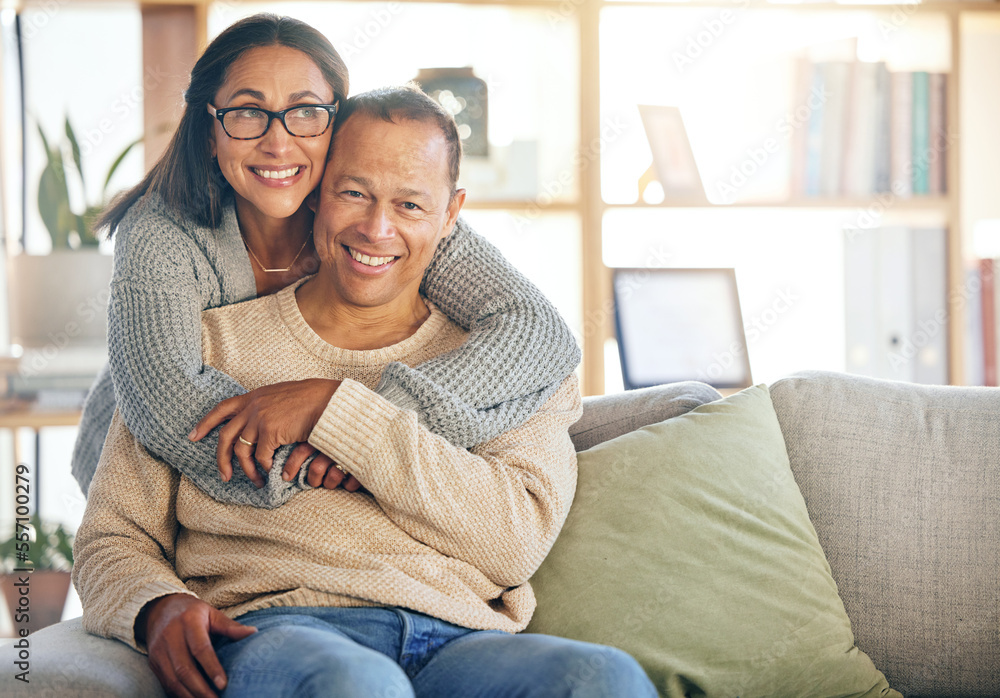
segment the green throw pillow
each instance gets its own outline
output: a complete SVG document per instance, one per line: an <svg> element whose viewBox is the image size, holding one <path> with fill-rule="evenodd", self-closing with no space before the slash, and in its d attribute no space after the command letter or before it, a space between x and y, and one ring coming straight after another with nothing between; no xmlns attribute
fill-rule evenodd
<svg viewBox="0 0 1000 698"><path fill-rule="evenodd" d="M621 647L640 661L662 696L769 696L898 696L866 655L855 647L850 623L789 465L783 438L766 386L757 386L664 422L629 433L579 454L579 486L568 520L553 549L531 581L539 604L528 630Z"/></svg>

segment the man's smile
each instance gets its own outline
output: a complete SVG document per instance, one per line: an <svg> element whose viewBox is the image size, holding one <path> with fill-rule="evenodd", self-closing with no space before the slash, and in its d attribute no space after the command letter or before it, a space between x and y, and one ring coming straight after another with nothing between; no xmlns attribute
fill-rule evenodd
<svg viewBox="0 0 1000 698"><path fill-rule="evenodd" d="M380 267L385 266L397 259L397 256L370 256L346 245L344 247L355 261L370 267Z"/></svg>

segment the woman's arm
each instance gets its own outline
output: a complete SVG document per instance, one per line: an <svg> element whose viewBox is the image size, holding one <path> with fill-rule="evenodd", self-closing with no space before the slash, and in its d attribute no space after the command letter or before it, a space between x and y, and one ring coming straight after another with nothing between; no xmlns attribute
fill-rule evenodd
<svg viewBox="0 0 1000 698"><path fill-rule="evenodd" d="M521 424L536 412L580 362L581 352L568 326L547 298L503 257L498 250L460 219L451 234L443 240L423 279L422 290L443 312L472 333L464 346L413 368L395 362L386 367L376 392L397 405L417 412L422 425L456 445L467 448L486 441Z"/></svg>
<svg viewBox="0 0 1000 698"><path fill-rule="evenodd" d="M121 224L116 238L115 267L110 293L108 335L110 365L118 407L129 429L144 446L192 480L201 489L219 501L271 508L285 502L299 486L260 474L266 485L260 490L240 472L229 483L222 482L215 466L217 430L195 444L187 438L196 423L219 401L247 392L234 379L202 363L201 311L227 301L224 295L226 281L213 267L199 241L161 210L153 209ZM291 446L277 453L275 461L282 465ZM238 254L242 249L222 249L219 254Z"/></svg>

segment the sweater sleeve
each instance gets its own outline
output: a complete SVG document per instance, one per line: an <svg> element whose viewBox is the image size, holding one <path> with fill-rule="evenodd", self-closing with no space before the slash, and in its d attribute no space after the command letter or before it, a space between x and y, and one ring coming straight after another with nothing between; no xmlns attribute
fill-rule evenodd
<svg viewBox="0 0 1000 698"><path fill-rule="evenodd" d="M412 537L445 554L473 565L497 585L511 587L525 583L547 555L568 513L576 485L576 454L567 430L582 415L581 399L575 374L565 379L545 405L522 425L469 451L455 446L420 425L414 412L401 410L356 381L347 380L340 386L310 437L310 442L348 470L368 489L391 520Z"/></svg>
<svg viewBox="0 0 1000 698"><path fill-rule="evenodd" d="M147 603L165 595L178 593L192 594L174 572L175 542L178 526L174 510L180 475L168 466L152 457L129 433L120 415L116 412L109 429L102 462L92 482L88 504L74 542L73 580L83 605L83 626L90 633L117 639L141 651L134 634L135 619Z"/></svg>
<svg viewBox="0 0 1000 698"><path fill-rule="evenodd" d="M411 369L400 362L387 365L376 392L396 405L417 412L421 424L456 445L468 448L511 430L533 416L579 363L582 354L568 326L547 298L503 257L498 250L460 219L452 233L443 240L422 282L423 293L451 318L471 332L465 345Z"/></svg>
<svg viewBox="0 0 1000 698"><path fill-rule="evenodd" d="M108 312L109 364L114 383L117 405L129 429L144 446L178 470L216 500L270 508L285 502L300 486L282 481L279 472L292 447L286 445L276 453L274 465L263 489L256 488L234 460L234 476L230 482L222 482L215 462L218 428L199 442L190 442L187 435L207 412L222 400L247 392L236 380L202 362L201 311L220 302L218 286L212 283L215 273L199 246L180 226L161 215L147 215L126 231L119 230Z"/></svg>

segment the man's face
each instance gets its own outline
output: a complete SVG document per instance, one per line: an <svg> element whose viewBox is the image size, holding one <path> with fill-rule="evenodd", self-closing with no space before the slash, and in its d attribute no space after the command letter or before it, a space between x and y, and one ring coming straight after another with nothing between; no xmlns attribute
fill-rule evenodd
<svg viewBox="0 0 1000 698"><path fill-rule="evenodd" d="M417 300L420 282L439 241L452 230L466 195L462 189L453 197L448 175L448 149L445 137L434 123L403 120L393 123L355 113L337 132L322 184L314 228L315 242L322 266L321 274L328 274L342 300L357 307L373 308L399 301L406 303Z"/></svg>

